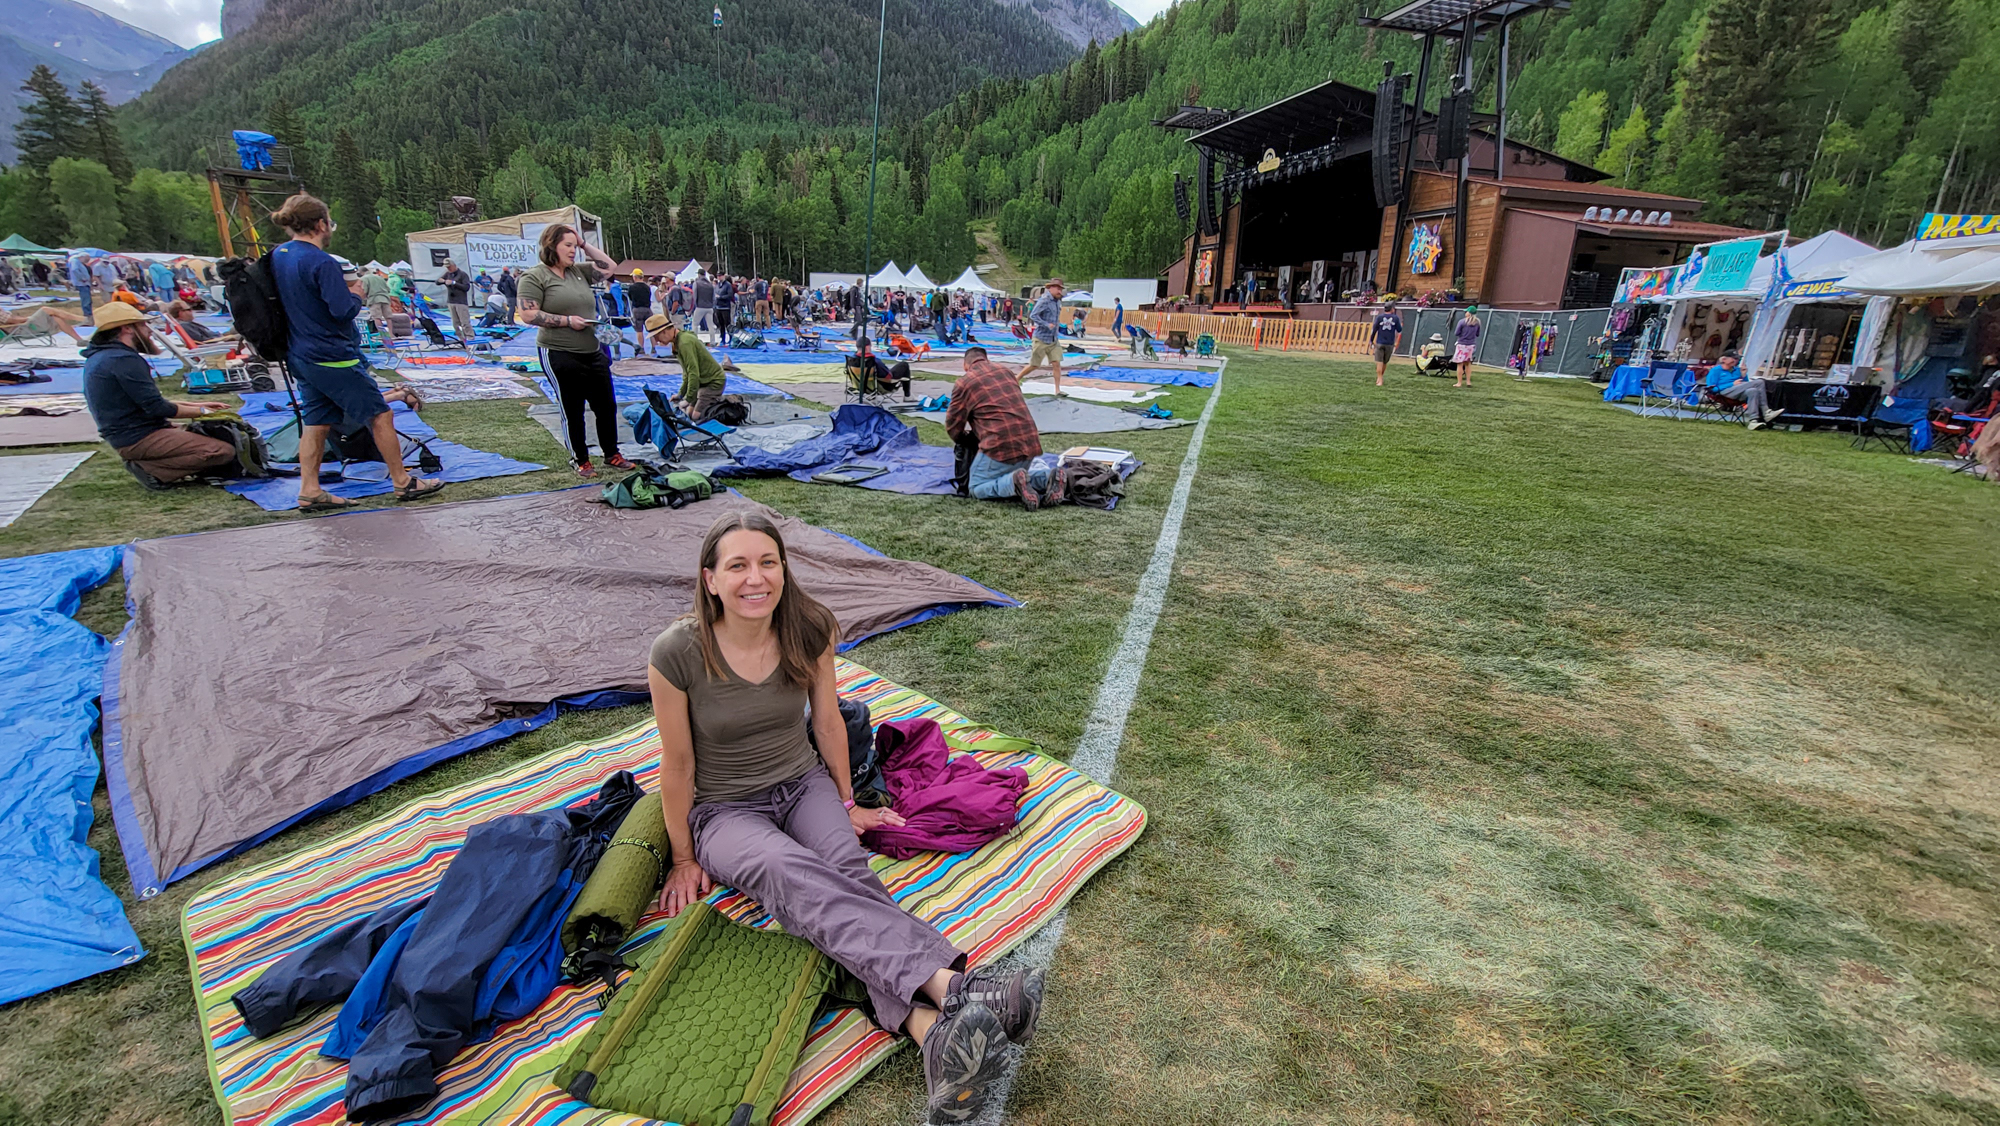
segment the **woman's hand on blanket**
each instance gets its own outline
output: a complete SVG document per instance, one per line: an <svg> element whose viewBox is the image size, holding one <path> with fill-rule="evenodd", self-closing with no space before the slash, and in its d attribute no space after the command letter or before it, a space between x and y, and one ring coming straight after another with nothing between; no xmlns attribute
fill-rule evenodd
<svg viewBox="0 0 2000 1126"><path fill-rule="evenodd" d="M669 873L656 905L671 918L678 915L681 911L704 898L714 887L713 881L695 860L676 860Z"/></svg>
<svg viewBox="0 0 2000 1126"><path fill-rule="evenodd" d="M900 827L906 824L906 819L892 809L855 806L849 812L850 821L858 835L873 830L885 827Z"/></svg>

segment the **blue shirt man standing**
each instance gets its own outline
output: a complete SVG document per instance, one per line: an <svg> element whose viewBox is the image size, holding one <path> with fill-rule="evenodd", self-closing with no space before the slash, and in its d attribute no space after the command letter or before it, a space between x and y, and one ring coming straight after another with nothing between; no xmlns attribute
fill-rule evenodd
<svg viewBox="0 0 2000 1126"><path fill-rule="evenodd" d="M1400 339L1404 326L1396 310L1395 301L1384 301L1381 311L1371 321L1371 334L1374 358L1377 365L1377 386L1383 386L1386 368Z"/></svg>

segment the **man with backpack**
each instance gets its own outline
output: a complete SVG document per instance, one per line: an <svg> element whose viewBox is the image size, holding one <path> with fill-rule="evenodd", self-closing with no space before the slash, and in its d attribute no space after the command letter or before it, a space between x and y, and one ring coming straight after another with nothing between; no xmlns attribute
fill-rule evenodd
<svg viewBox="0 0 2000 1126"><path fill-rule="evenodd" d="M127 303L103 302L94 313L94 333L85 351L84 390L87 406L103 440L117 452L129 473L148 489L162 489L174 482L237 464L236 446L171 425L170 419L195 418L230 409L221 402L173 402L162 396L145 357L158 351L145 314Z"/></svg>
<svg viewBox="0 0 2000 1126"><path fill-rule="evenodd" d="M320 482L319 471L330 436L369 430L394 485L393 497L401 502L431 495L444 488L444 481L419 479L405 469L402 446L385 399L361 355L354 319L362 308L360 278L345 279L339 262L324 250L336 227L324 202L304 192L290 198L271 217L293 237L273 250L266 260L281 312L267 320L285 324L284 361L299 386L303 407L299 462L301 477L299 512L319 512L348 508L357 503L327 493Z"/></svg>

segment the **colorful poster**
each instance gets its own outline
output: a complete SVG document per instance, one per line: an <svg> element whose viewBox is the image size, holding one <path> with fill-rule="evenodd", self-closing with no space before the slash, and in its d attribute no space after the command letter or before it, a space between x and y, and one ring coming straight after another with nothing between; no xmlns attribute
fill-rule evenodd
<svg viewBox="0 0 2000 1126"><path fill-rule="evenodd" d="M1622 271L1613 299L1616 304L1628 304L1668 295L1671 291L1681 267L1677 266L1654 268L1627 268Z"/></svg>
<svg viewBox="0 0 2000 1126"><path fill-rule="evenodd" d="M1419 275L1436 273L1443 251L1440 222L1413 224L1408 247L1407 260L1411 273Z"/></svg>
<svg viewBox="0 0 2000 1126"><path fill-rule="evenodd" d="M1196 261L1195 276L1194 284L1199 287L1205 287L1213 284L1214 278L1215 257L1216 253L1214 249L1200 251Z"/></svg>
<svg viewBox="0 0 2000 1126"><path fill-rule="evenodd" d="M1765 240L1760 236L1713 244L1706 248L1705 263L1700 273L1689 288L1696 292L1732 292L1747 289Z"/></svg>
<svg viewBox="0 0 2000 1126"><path fill-rule="evenodd" d="M1917 241L1928 241L2000 233L2000 215L1986 214L1959 214L1927 213L1921 222Z"/></svg>

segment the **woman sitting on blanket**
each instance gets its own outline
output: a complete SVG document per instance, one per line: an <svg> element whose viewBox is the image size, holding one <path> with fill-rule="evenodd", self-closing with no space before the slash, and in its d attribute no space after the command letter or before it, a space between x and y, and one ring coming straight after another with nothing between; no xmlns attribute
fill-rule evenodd
<svg viewBox="0 0 2000 1126"><path fill-rule="evenodd" d="M755 898L788 932L810 942L865 983L878 1025L908 1032L920 1045L932 1116L953 1122L975 1118L1000 1072L1007 1043L1025 1043L1034 1031L1043 989L1041 971L963 971L967 958L935 929L900 908L871 869L859 833L903 821L893 810L858 807L853 799L847 741L834 683L838 624L829 610L796 585L778 529L766 516L746 511L721 517L702 544L695 611L673 623L652 644L648 677L662 748L661 790L673 859L658 905L671 916L705 897L718 881ZM802 718L808 705L816 752Z"/></svg>

